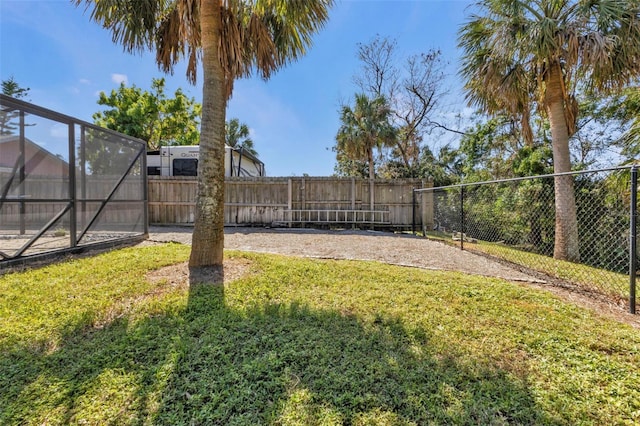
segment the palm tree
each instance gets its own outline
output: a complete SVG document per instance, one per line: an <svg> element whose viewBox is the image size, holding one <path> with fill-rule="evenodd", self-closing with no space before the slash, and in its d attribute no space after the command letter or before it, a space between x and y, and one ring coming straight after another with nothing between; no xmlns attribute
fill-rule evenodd
<svg viewBox="0 0 640 426"><path fill-rule="evenodd" d="M570 172L569 138L576 130L578 107L574 94L581 87L604 93L625 86L640 74L640 2L636 0L480 0L479 5L484 14L473 16L461 29L459 43L464 52L461 74L467 79L466 88L470 103L486 107L487 111L502 110L511 113L519 108L521 114L528 114L532 98L537 100L540 111L545 113L550 122L555 173ZM569 174L555 177L556 228L554 258L579 261L578 229L573 179ZM518 83L508 83L509 77Z"/></svg>
<svg viewBox="0 0 640 426"><path fill-rule="evenodd" d="M191 83L195 82L198 62L203 61L203 90L198 181L195 221L189 265L193 268L221 266L223 261L224 231L224 189L225 115L227 102L232 93L234 79L251 75L254 70L266 80L275 71L303 55L310 44L312 35L321 28L328 18L328 12L334 0L307 0L301 1L265 0L71 0L77 5L84 3L91 12L91 18L111 31L114 42L122 44L126 51L155 50L158 66L166 72L172 72L175 64L183 58L187 59L187 77Z"/></svg>
<svg viewBox="0 0 640 426"><path fill-rule="evenodd" d="M257 158L258 154L254 146L253 140L249 136L249 128L245 123L241 123L238 118L233 118L225 123L225 140L227 145L233 148L240 148Z"/></svg>
<svg viewBox="0 0 640 426"><path fill-rule="evenodd" d="M352 160L364 160L368 162L368 170L370 182L372 186L375 176L374 150L387 146L391 146L395 144L397 133L390 121L391 115L391 110L385 98L380 96L370 100L365 94L357 94L355 98L355 105L353 109L349 105L342 106L341 117L342 124L336 136L337 144L336 148L337 152ZM372 211L374 207L374 197L373 190L370 190L370 202Z"/></svg>

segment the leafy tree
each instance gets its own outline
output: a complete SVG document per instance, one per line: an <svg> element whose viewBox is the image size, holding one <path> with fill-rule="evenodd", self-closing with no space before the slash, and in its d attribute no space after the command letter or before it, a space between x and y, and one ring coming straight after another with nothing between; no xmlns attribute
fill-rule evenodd
<svg viewBox="0 0 640 426"><path fill-rule="evenodd" d="M621 130L617 142L626 163L635 163L640 153L640 86L634 85L607 100L606 104L602 109L600 125L603 121L607 122L614 121L620 124Z"/></svg>
<svg viewBox="0 0 640 426"><path fill-rule="evenodd" d="M30 88L21 87L15 80L13 76L12 76L5 80L2 80L1 84L2 94L18 99L27 98ZM18 113L14 111L4 111L0 111L0 136L14 134L17 129L18 124L13 121L18 117Z"/></svg>
<svg viewBox="0 0 640 426"><path fill-rule="evenodd" d="M607 99L599 96L590 96L581 92L578 99L579 109L576 131L570 139L570 147L573 169L580 170L610 166L614 160L612 155L607 155L607 151L615 146L615 134L619 132L615 120L604 120L603 113Z"/></svg>
<svg viewBox="0 0 640 426"><path fill-rule="evenodd" d="M104 129L94 128L86 129L84 134L85 142L83 145L78 147L78 152L77 157L82 168L82 173L94 176L101 176L111 178L118 178L126 173L128 167L131 162L140 151L139 145L131 139L122 138L114 139L113 135L107 134ZM139 163L134 166L131 172L135 174L140 174Z"/></svg>
<svg viewBox="0 0 640 426"><path fill-rule="evenodd" d="M454 164L450 164L449 160L454 157L448 157L449 150L457 153L457 150L453 150L449 147L445 147L440 150L439 155L434 154L432 150L427 146L421 146L418 160L411 168L407 168L405 164L400 160L396 159L388 159L379 169L379 173L381 177L389 179L396 179L422 177L428 177L432 179L434 187L451 185L458 181L457 176L450 168Z"/></svg>
<svg viewBox="0 0 640 426"><path fill-rule="evenodd" d="M331 149L336 153L336 163L334 167L334 175L341 177L349 177L368 178L368 165L367 161L350 159L344 152L339 152L335 146Z"/></svg>
<svg viewBox="0 0 640 426"><path fill-rule="evenodd" d="M483 14L474 16L460 31L460 46L464 51L462 73L466 80L468 99L480 107L490 105L489 97L497 97L495 109L511 113L521 107L523 115L533 99L538 99L539 107L549 118L553 149L554 171L558 173L571 171L569 137L576 131L578 108L575 93L581 84L596 92L602 92L625 85L640 73L640 25L638 21L640 6L637 0L554 1L550 0L482 0L479 4ZM558 176L555 180L556 229L555 233L554 258L576 261L580 259L574 186L572 176ZM496 83L511 75L517 75L522 84L510 84L503 87ZM515 107L508 100L509 96L516 99Z"/></svg>
<svg viewBox="0 0 640 426"><path fill-rule="evenodd" d="M625 114L622 118L625 122L630 122L630 126L621 139L623 146L623 152L626 156L635 160L640 154L640 86L629 88L624 98L623 103Z"/></svg>
<svg viewBox="0 0 640 426"><path fill-rule="evenodd" d="M528 230L526 242L532 251L547 255L552 253L553 242L551 237L553 233L553 206L549 204L553 197L554 188L550 179L530 180L521 182L516 188L516 203L513 209L517 214L519 221L523 223ZM525 146L516 153L513 163L514 176L531 176L549 174L553 172L552 148L546 142Z"/></svg>
<svg viewBox="0 0 640 426"><path fill-rule="evenodd" d="M233 118L225 123L225 132L226 144L231 147L237 148L241 148L258 158L258 154L254 146L253 140L249 136L249 128L245 123L241 123L238 118Z"/></svg>
<svg viewBox="0 0 640 426"><path fill-rule="evenodd" d="M199 140L199 119L201 115L201 105L192 98L188 98L181 89L176 90L173 98L168 98L165 93L165 78L153 78L151 87L151 91L145 91L135 86L127 87L123 82L117 90L112 90L108 96L102 91L97 104L110 107L110 109L92 114L95 124L147 141L147 148L151 150L157 149L162 145L190 145L197 144Z"/></svg>
<svg viewBox="0 0 640 426"><path fill-rule="evenodd" d="M474 128L467 129L461 139L458 151L461 158L462 177L466 182L473 181L499 179L514 177L514 163L519 152L526 147L533 148L536 144L524 141L519 124L512 115L496 115L486 121L477 123ZM539 140L544 140L544 136L539 136Z"/></svg>
<svg viewBox="0 0 640 426"><path fill-rule="evenodd" d="M102 1L92 0L72 0L78 5L83 3L92 9L91 18L112 32L114 42L121 43L128 52L154 48L158 65L166 72L172 72L175 64L183 58L187 59L187 78L195 83L198 61L202 61L203 79L203 104L200 143L200 154L195 221L189 265L196 268L212 266L219 269L223 261L224 233L224 193L225 115L227 102L232 93L234 79L250 75L254 69L266 80L274 72L305 53L313 34L321 28L328 18L328 12L334 0L283 1L279 0L150 0L142 2L137 0Z"/></svg>

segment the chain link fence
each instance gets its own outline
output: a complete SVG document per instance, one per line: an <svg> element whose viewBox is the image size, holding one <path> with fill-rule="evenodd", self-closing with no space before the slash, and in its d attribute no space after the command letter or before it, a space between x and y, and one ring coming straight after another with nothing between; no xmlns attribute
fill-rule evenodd
<svg viewBox="0 0 640 426"><path fill-rule="evenodd" d="M456 245L463 249L494 257L551 279L556 284L590 292L621 304L629 304L629 310L635 314L635 276L637 257L635 229L637 184L636 168L620 168L473 183L445 187L415 190L415 223L421 223L423 236Z"/></svg>

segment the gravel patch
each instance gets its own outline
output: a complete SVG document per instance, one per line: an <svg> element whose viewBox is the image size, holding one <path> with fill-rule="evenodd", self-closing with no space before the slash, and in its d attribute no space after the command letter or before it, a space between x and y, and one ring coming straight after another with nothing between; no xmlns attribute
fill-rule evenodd
<svg viewBox="0 0 640 426"><path fill-rule="evenodd" d="M289 228L225 228L225 249L279 254L317 258L363 260L379 261L391 264L437 270L456 271L485 276L497 277L509 280L542 283L540 279L524 273L489 258L458 249L443 243L405 234L351 230L324 230ZM187 227L150 227L150 242L177 242L190 245L193 228Z"/></svg>

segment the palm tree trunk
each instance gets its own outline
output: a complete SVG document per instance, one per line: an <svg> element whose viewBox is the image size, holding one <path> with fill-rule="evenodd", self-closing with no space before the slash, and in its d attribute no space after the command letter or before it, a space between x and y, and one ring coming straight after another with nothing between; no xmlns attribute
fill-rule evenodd
<svg viewBox="0 0 640 426"><path fill-rule="evenodd" d="M554 182L556 212L555 217L555 235L554 258L563 260L576 261L580 260L577 218L573 177L569 175L555 177ZM562 85L562 72L559 63L553 62L550 66L549 73L546 84L545 102L551 126L554 172L559 173L571 171L569 144L569 135L565 117L565 109Z"/></svg>
<svg viewBox="0 0 640 426"><path fill-rule="evenodd" d="M224 234L224 159L225 152L224 143L226 97L224 73L218 55L218 49L220 42L221 6L220 0L201 0L200 13L203 72L203 86L202 115L200 141L200 153L198 167L198 183L195 218L191 253L189 263L189 267L221 267L223 262Z"/></svg>

